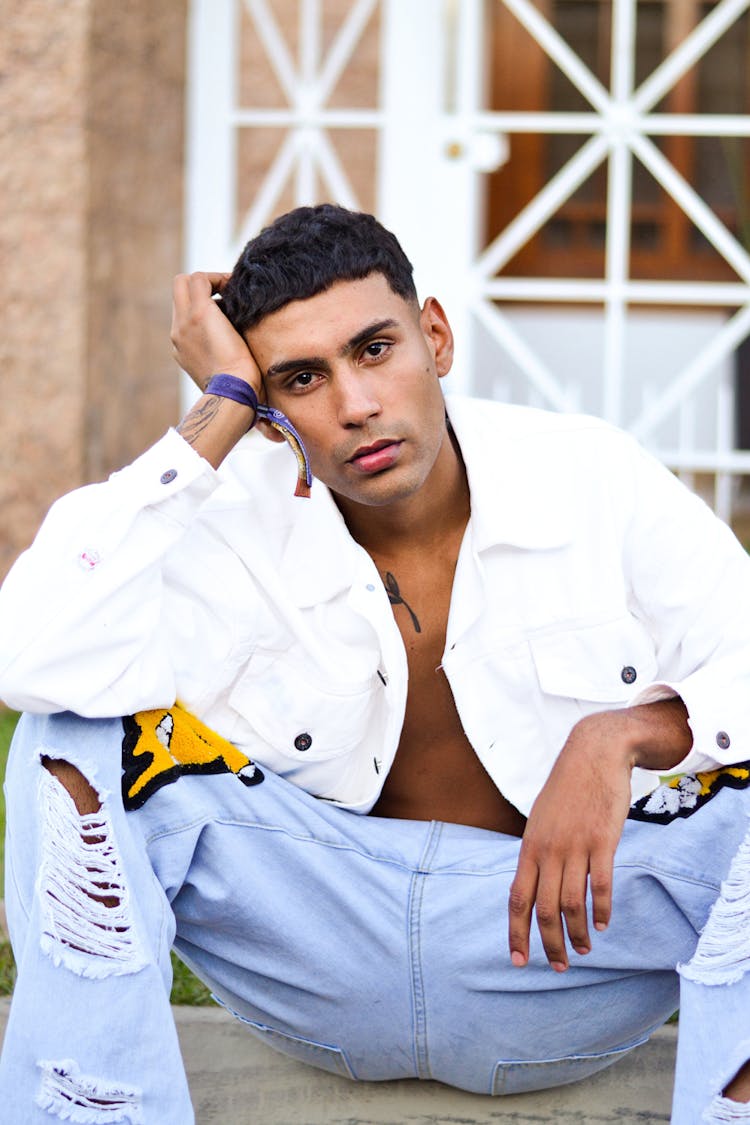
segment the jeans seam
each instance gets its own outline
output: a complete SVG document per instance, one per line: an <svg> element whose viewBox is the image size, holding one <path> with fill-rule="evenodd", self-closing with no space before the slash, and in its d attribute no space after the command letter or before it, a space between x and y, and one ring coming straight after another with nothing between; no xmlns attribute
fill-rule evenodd
<svg viewBox="0 0 750 1125"><path fill-rule="evenodd" d="M673 879L687 885L704 888L718 894L721 887L721 880L713 877L697 877L684 874L650 863L633 861L625 863L615 863L613 869L615 873L619 870L639 870L660 877Z"/></svg>
<svg viewBox="0 0 750 1125"><path fill-rule="evenodd" d="M406 871L414 871L414 866L410 862L372 853L348 843L337 843L319 839L314 836L304 835L290 831L281 826L260 824L212 816L202 816L174 828L153 832L143 838L146 848L170 836L175 836L200 826L215 824L238 827L258 831L276 832L296 841L334 850L350 852L368 860ZM488 872L489 876L496 872Z"/></svg>
<svg viewBox="0 0 750 1125"><path fill-rule="evenodd" d="M415 1067L418 1078L427 1079L432 1077L430 1065L427 1029L427 1015L422 960L421 925L421 911L427 879L430 873L429 866L437 848L441 832L441 823L431 822L422 855L417 869L413 872L410 888L408 925L413 1024L413 1036Z"/></svg>
<svg viewBox="0 0 750 1125"><path fill-rule="evenodd" d="M12 854L10 850L6 852L5 863L5 875L6 883L9 875L11 877L15 893L15 900L19 907L22 911L27 923L30 923L31 917L31 913L26 907L23 901L18 883L12 858Z"/></svg>

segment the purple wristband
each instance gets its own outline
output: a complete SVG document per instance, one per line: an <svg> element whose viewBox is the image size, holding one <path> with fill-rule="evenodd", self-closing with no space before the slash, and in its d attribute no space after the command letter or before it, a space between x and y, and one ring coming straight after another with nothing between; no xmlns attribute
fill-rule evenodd
<svg viewBox="0 0 750 1125"><path fill-rule="evenodd" d="M222 373L211 376L203 393L227 398L250 407L255 413L249 429L253 428L259 417L266 420L271 426L282 434L290 445L298 460L298 483L294 495L309 496L312 476L309 458L301 437L291 421L279 410L260 403L252 386L243 380L227 373Z"/></svg>
<svg viewBox="0 0 750 1125"><path fill-rule="evenodd" d="M229 374L221 373L212 376L206 385L203 393L227 398L251 408L255 412L250 428L251 430L255 424L260 413L257 395L250 384L239 378Z"/></svg>

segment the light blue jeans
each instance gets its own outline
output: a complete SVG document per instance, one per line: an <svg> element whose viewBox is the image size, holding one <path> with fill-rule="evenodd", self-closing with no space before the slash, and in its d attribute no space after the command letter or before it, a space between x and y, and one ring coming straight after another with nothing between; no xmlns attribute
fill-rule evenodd
<svg viewBox="0 0 750 1125"><path fill-rule="evenodd" d="M750 798L745 769L673 816L627 821L616 860L613 922L586 957L571 955L571 969L561 976L549 969L535 930L529 967L512 968L507 948L507 899L520 845L515 838L465 826L361 817L317 800L267 771L227 770L213 762L168 771L141 806L126 812L122 801L121 720L84 720L68 715L25 717L19 725L8 770L7 911L19 972L0 1069L0 1104L5 1125L36 1125L56 1117L74 1122L185 1125L194 1120L169 1003L171 946L256 1037L305 1062L353 1079L429 1078L483 1094L515 1093L575 1081L612 1063L644 1039L677 1008L681 962L683 990L673 1123L750 1120L750 1107L728 1102L720 1092L750 1054L750 847L745 840ZM103 802L99 813L80 817L67 793L40 761L42 755L70 761L90 780Z"/></svg>

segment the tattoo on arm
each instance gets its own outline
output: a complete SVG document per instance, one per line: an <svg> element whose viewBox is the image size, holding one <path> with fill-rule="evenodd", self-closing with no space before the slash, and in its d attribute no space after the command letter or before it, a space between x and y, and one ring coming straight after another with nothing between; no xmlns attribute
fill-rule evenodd
<svg viewBox="0 0 750 1125"><path fill-rule="evenodd" d="M177 432L190 444L194 444L216 415L220 406L221 399L213 395L209 395L200 400L188 413L177 428Z"/></svg>
<svg viewBox="0 0 750 1125"><path fill-rule="evenodd" d="M416 633L421 633L421 627L418 619L415 613L401 595L397 581L394 575L390 572L386 572L384 582L391 606L403 605L409 614Z"/></svg>

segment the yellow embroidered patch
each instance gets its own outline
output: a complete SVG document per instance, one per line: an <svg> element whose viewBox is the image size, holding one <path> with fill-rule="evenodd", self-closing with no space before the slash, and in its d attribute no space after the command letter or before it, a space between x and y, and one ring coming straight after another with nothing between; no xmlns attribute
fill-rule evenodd
<svg viewBox="0 0 750 1125"><path fill-rule="evenodd" d="M654 791L637 801L631 808L628 815L629 819L663 823L667 823L676 818L684 818L690 816L708 802L723 788L741 789L750 786L750 762L743 762L730 766L723 766L714 770L676 776L658 786Z"/></svg>
<svg viewBox="0 0 750 1125"><path fill-rule="evenodd" d="M241 751L176 703L172 708L144 711L124 718L122 795L126 810L138 809L159 789L186 774L233 773L247 786L260 783L263 779L262 771Z"/></svg>

